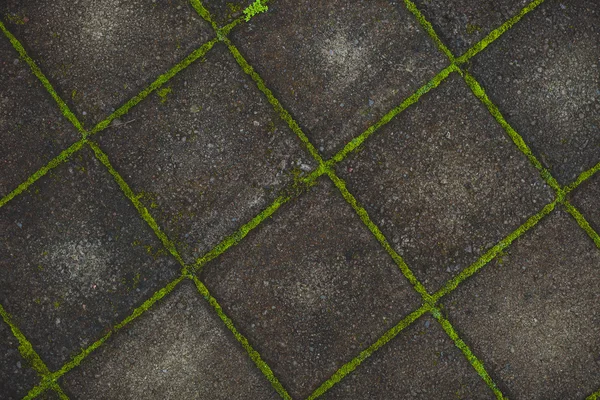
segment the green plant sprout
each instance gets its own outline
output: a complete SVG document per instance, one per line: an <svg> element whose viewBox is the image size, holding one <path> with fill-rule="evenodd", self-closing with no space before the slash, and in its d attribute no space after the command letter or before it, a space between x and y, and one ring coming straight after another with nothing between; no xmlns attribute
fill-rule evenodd
<svg viewBox="0 0 600 400"><path fill-rule="evenodd" d="M253 16L254 16L260 13L268 11L268 6L262 4L261 0L256 0L255 2L250 5L245 9L244 8L245 19L247 23Z"/></svg>

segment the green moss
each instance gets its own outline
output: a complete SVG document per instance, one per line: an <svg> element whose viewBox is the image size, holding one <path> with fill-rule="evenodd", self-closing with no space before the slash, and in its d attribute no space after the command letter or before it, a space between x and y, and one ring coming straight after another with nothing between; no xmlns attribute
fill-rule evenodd
<svg viewBox="0 0 600 400"><path fill-rule="evenodd" d="M5 19L10 22L16 25L23 25L29 21L29 20L24 14L20 15L16 14L5 14Z"/></svg>
<svg viewBox="0 0 600 400"><path fill-rule="evenodd" d="M467 23L466 26L466 32L469 34L474 34L480 32L482 29L483 28L479 26L474 24Z"/></svg>
<svg viewBox="0 0 600 400"><path fill-rule="evenodd" d="M169 87L165 87L167 88L163 88L157 91L157 95L159 96L160 100L161 103L165 103L167 101L167 97L171 92L172 94L172 89Z"/></svg>
<svg viewBox="0 0 600 400"><path fill-rule="evenodd" d="M256 0L256 1L247 7L244 11L245 16L245 20L248 21L254 16L260 13L262 13L268 11L268 6L264 5L263 4L261 0Z"/></svg>

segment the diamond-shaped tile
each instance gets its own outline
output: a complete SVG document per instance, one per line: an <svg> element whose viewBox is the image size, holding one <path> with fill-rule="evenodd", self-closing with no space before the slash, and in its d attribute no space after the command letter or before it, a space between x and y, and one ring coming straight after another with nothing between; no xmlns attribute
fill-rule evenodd
<svg viewBox="0 0 600 400"><path fill-rule="evenodd" d="M591 167L600 160L600 10L596 0L564 2L547 1L473 59L472 71L506 119L530 146L541 162L548 166L555 177L563 185L571 183L579 173Z"/></svg>
<svg viewBox="0 0 600 400"><path fill-rule="evenodd" d="M416 5L430 23L444 44L457 56L461 55L483 38L490 32L518 13L523 8L529 4L530 0L504 0L500 1L488 0L415 0Z"/></svg>
<svg viewBox="0 0 600 400"><path fill-rule="evenodd" d="M435 291L447 280L477 260L484 252L513 231L552 199L552 192L543 182L539 175L483 106L473 95L458 74L452 74L449 78L415 105L402 113L365 143L363 150L353 154L338 167L341 176L347 181L349 189L365 207L373 220L419 278L430 291Z"/></svg>
<svg viewBox="0 0 600 400"><path fill-rule="evenodd" d="M432 317L426 316L416 321L374 354L354 371L324 395L324 399L360 400L367 399L420 399L424 400L437 399L495 399L494 393L486 385L461 352L448 337L440 326Z"/></svg>
<svg viewBox="0 0 600 400"><path fill-rule="evenodd" d="M113 164L126 178L134 191L143 193L142 200L173 239L178 241L183 255L190 260L203 254L261 211L275 199L282 188L315 165L309 154L302 149L300 141L274 111L249 78L242 71L224 45L218 44L207 56L206 61L193 64L174 78L168 87L170 91L164 98L154 96L131 111L123 122L134 121L130 124L108 129L101 134L100 142L109 154Z"/></svg>
<svg viewBox="0 0 600 400"><path fill-rule="evenodd" d="M0 173L0 197L6 195L79 138L79 134L72 125L60 112L54 101L27 65L20 59L18 54L3 34L0 38L0 105Z"/></svg>
<svg viewBox="0 0 600 400"><path fill-rule="evenodd" d="M222 26L230 22L234 19L242 15L245 8L255 1L253 0L205 0L201 3L209 10L214 21L220 26Z"/></svg>
<svg viewBox="0 0 600 400"><path fill-rule="evenodd" d="M2 399L11 400L15 400L23 398L34 385L39 382L39 378L26 360L22 358L19 352L19 342L13 335L9 326L0 318L0 394Z"/></svg>
<svg viewBox="0 0 600 400"><path fill-rule="evenodd" d="M269 3L269 12L255 16L251 21L233 32L232 39L250 64L255 68L275 95L297 120L314 145L328 156L359 134L433 77L447 62L412 15L401 3L379 0L360 2L347 0L331 1L301 1L284 0Z"/></svg>
<svg viewBox="0 0 600 400"><path fill-rule="evenodd" d="M410 286L397 267L328 179L321 179L316 187L300 198L283 206L273 217L248 235L243 242L206 266L203 274L206 284L220 302L224 309L259 352L294 398L306 396L340 367L373 342L387 330L419 305L419 297Z"/></svg>
<svg viewBox="0 0 600 400"><path fill-rule="evenodd" d="M94 159L88 149L83 149L71 163L61 165L35 184L30 189L0 209L0 231L5 233L0 240L0 301L52 371L57 369L72 356L104 334L109 328L130 314L133 307L139 304L177 275L179 266L167 252L103 166Z"/></svg>
<svg viewBox="0 0 600 400"><path fill-rule="evenodd" d="M186 280L176 287L172 293L108 341L78 368L65 376L61 382L65 390L72 398L89 399L213 399L276 399L280 397L260 371L190 281Z"/></svg>
<svg viewBox="0 0 600 400"><path fill-rule="evenodd" d="M600 232L600 174L597 173L596 175L581 184L575 191L572 196L572 204L576 206L590 224L593 229L597 232Z"/></svg>
<svg viewBox="0 0 600 400"><path fill-rule="evenodd" d="M523 237L519 239L502 255L494 260L476 275L465 282L443 302L455 327L486 366L491 376L509 398L538 399L582 399L597 389L600 380L600 252L571 216L559 209L541 222Z"/></svg>
<svg viewBox="0 0 600 400"><path fill-rule="evenodd" d="M114 109L138 93L158 77L210 38L213 33L209 25L201 19L186 0L136 0L132 1L114 0L91 1L49 0L22 1L8 0L0 8L0 12L7 26L23 44L28 52L36 61L62 97L88 126L106 117Z"/></svg>

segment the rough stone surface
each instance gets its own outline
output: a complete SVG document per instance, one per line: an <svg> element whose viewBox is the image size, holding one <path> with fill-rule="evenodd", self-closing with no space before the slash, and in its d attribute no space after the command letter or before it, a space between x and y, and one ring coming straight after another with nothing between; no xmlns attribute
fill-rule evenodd
<svg viewBox="0 0 600 400"><path fill-rule="evenodd" d="M61 96L87 127L108 116L113 110L132 97L210 38L213 33L209 25L201 19L186 0L137 0L133 1L111 0L80 0L76 2L69 0L29 0L25 1L7 0L0 7L0 13L7 27L23 44L45 73Z"/></svg>
<svg viewBox="0 0 600 400"><path fill-rule="evenodd" d="M28 362L22 358L19 352L19 342L13 335L9 326L0 318L0 394L2 399L11 400L15 400L23 398L28 393L29 389L39 382L39 378Z"/></svg>
<svg viewBox="0 0 600 400"><path fill-rule="evenodd" d="M69 121L61 114L54 101L24 61L20 60L18 53L2 35L0 39L0 191L0 198L9 193L63 150L80 138L79 134Z"/></svg>
<svg viewBox="0 0 600 400"><path fill-rule="evenodd" d="M486 251L517 228L552 199L552 192L543 182L539 175L457 74L453 74L434 91L420 99L418 103L401 114L366 142L363 150L352 155L339 166L338 171L348 184L348 188L364 206L373 220L419 278L430 291L435 291L447 280L474 262Z"/></svg>
<svg viewBox="0 0 600 400"><path fill-rule="evenodd" d="M312 142L325 155L330 156L342 146L365 130L439 72L447 63L418 23L401 2L379 0L360 2L346 0L317 2L313 1L282 0L269 4L269 11L254 18L231 35L233 40L247 60L265 80L267 85L298 122Z"/></svg>
<svg viewBox="0 0 600 400"><path fill-rule="evenodd" d="M213 19L219 26L223 26L230 22L234 19L243 15L244 15L243 10L249 5L255 1L251 0L236 0L232 1L222 0L206 0L201 3L210 11Z"/></svg>
<svg viewBox="0 0 600 400"><path fill-rule="evenodd" d="M306 397L343 364L352 358L419 305L419 297L389 257L328 179L322 179L317 186L300 198L283 206L274 217L247 237L246 241L227 252L204 269L203 276L207 286L259 352L294 398Z"/></svg>
<svg viewBox="0 0 600 400"><path fill-rule="evenodd" d="M190 261L208 251L226 236L232 234L239 226L248 221L270 204L284 187L314 167L311 155L303 150L301 142L273 110L271 106L249 78L243 72L224 45L218 45L207 55L206 61L193 64L169 83L169 93L162 98L156 95L130 112L123 122L134 121L130 124L105 130L101 135L100 142L111 156L112 163L125 177L135 192L143 193L142 200L170 236L177 241L182 254Z"/></svg>
<svg viewBox="0 0 600 400"><path fill-rule="evenodd" d="M440 325L430 315L419 319L366 361L352 374L335 386L322 397L326 399L352 400L375 399L421 399L425 400L436 399L495 399L494 395L460 351L444 332Z"/></svg>
<svg viewBox="0 0 600 400"><path fill-rule="evenodd" d="M416 5L433 27L435 31L445 45L457 56L461 55L492 31L500 26L529 4L529 0L446 0L415 0Z"/></svg>
<svg viewBox="0 0 600 400"><path fill-rule="evenodd" d="M0 301L51 370L56 370L83 348L89 346L115 324L128 316L133 306L138 305L176 276L179 267L167 252L105 169L91 155L91 151L84 149L69 164L63 164L32 186L29 190L0 209L0 230L3 234L0 243Z"/></svg>
<svg viewBox="0 0 600 400"><path fill-rule="evenodd" d="M143 398L180 399L248 399L276 399L281 398L251 360L244 349L234 338L191 282L185 280L167 298L160 301L138 321L126 327L96 352L79 368L66 375L61 382L65 390L72 398L87 399L139 399Z"/></svg>
<svg viewBox="0 0 600 400"><path fill-rule="evenodd" d="M472 73L478 78L491 99L500 109L506 119L530 146L542 163L546 165L561 184L570 184L581 172L590 168L600 160L600 9L596 0L582 0L573 2L545 1L537 10L491 45L488 49L473 59Z"/></svg>
<svg viewBox="0 0 600 400"><path fill-rule="evenodd" d="M557 400L582 399L597 389L600 381L600 288L600 251L570 215L559 210L540 222L529 235L520 239L476 276L467 281L444 301L450 320L464 340L480 358L507 398Z"/></svg>
<svg viewBox="0 0 600 400"><path fill-rule="evenodd" d="M576 206L591 226L597 233L600 232L600 174L596 172L596 175L591 178L576 189L572 196L572 204Z"/></svg>

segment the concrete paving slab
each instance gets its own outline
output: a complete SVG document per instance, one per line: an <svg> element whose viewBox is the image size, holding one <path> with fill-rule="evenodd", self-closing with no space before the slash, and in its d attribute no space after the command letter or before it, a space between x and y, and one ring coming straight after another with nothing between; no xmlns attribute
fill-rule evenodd
<svg viewBox="0 0 600 400"><path fill-rule="evenodd" d="M426 95L373 136L363 145L363 149L352 155L339 165L338 172L347 182L349 191L356 196L393 246L430 292L437 290L446 281L474 262L490 248L516 229L552 199L554 194L485 108L471 93L468 87L458 74L453 74L434 91Z"/></svg>
<svg viewBox="0 0 600 400"><path fill-rule="evenodd" d="M0 142L0 198L8 194L39 169L80 138L80 134L62 114L51 97L33 74L27 64L20 58L18 53L4 37L0 37Z"/></svg>
<svg viewBox="0 0 600 400"><path fill-rule="evenodd" d="M322 179L317 186L300 198L283 206L276 215L256 231L251 232L245 241L205 267L202 275L209 289L263 357L293 398L306 397L343 364L352 358L419 305L420 299L392 261L328 179Z"/></svg>
<svg viewBox="0 0 600 400"><path fill-rule="evenodd" d="M62 165L32 186L29 191L0 209L0 229L3 233L0 243L0 302L51 370L57 370L72 357L101 337L113 326L130 314L133 307L139 305L176 276L179 267L145 223L102 165L94 159L89 150L83 149L72 162Z"/></svg>
<svg viewBox="0 0 600 400"><path fill-rule="evenodd" d="M491 100L497 105L508 122L526 141L543 164L550 169L555 178L563 185L570 184L582 172L590 168L600 160L600 14L596 0L565 2L551 0L545 2L536 10L472 60L471 71L483 86Z"/></svg>
<svg viewBox="0 0 600 400"><path fill-rule="evenodd" d="M600 232L600 174L597 174L581 184L572 195L572 204L576 206L591 226L597 233Z"/></svg>
<svg viewBox="0 0 600 400"><path fill-rule="evenodd" d="M265 81L267 86L298 122L314 145L326 156L331 156L345 144L381 118L386 113L435 76L447 63L409 11L398 1L378 1L360 2L343 0L322 2L282 0L270 3L268 12L258 15L230 35L233 41L247 60Z"/></svg>
<svg viewBox="0 0 600 400"><path fill-rule="evenodd" d="M467 343L480 358L507 398L548 399L583 399L597 389L600 381L600 272L600 251L570 215L558 210L544 220L527 236L521 239L443 301L451 321Z"/></svg>
<svg viewBox="0 0 600 400"><path fill-rule="evenodd" d="M20 354L18 341L11 331L10 327L0 319L0 393L3 399L10 400L15 400L23 398L27 393L31 387L38 383L40 379L30 365Z"/></svg>
<svg viewBox="0 0 600 400"><path fill-rule="evenodd" d="M188 262L192 262L271 204L285 186L291 184L316 166L309 153L303 150L301 142L273 110L249 77L244 74L224 45L219 44L208 53L204 61L197 62L182 72L168 86L168 93L163 96L155 95L132 110L121 123L134 122L121 126L115 125L100 134L99 142L109 155L114 166L129 183L171 238L177 242L179 249Z"/></svg>
<svg viewBox="0 0 600 400"><path fill-rule="evenodd" d="M179 284L170 295L157 303L134 324L127 326L112 338L98 351L94 353L78 368L68 374L60 381L70 398L100 399L115 398L132 400L141 398L172 399L244 399L251 400L280 398L269 382L260 372L201 295L191 281L187 280Z"/></svg>
<svg viewBox="0 0 600 400"><path fill-rule="evenodd" d="M24 1L8 0L3 2L0 11L7 28L22 42L29 54L39 65L53 84L60 95L88 128L106 117L116 108L134 96L195 49L214 36L211 27L197 15L187 0L137 0L133 1L107 0L52 1L46 0Z"/></svg>

